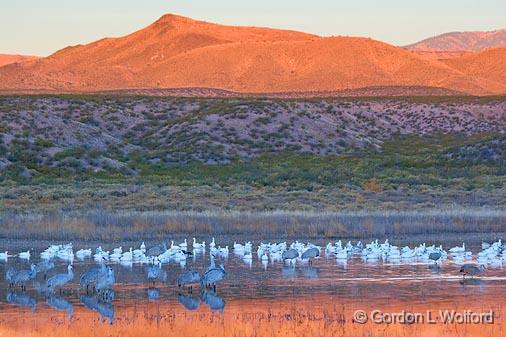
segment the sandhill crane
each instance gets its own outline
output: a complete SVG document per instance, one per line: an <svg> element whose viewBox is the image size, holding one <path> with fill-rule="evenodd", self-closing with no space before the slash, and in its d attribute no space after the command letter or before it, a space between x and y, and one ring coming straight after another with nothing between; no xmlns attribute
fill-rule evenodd
<svg viewBox="0 0 506 337"><path fill-rule="evenodd" d="M223 265L219 265L221 266L211 268L202 276L201 280L201 284L205 287L213 287L214 290L216 290L216 284L224 278L226 274Z"/></svg>
<svg viewBox="0 0 506 337"><path fill-rule="evenodd" d="M67 273L57 274L53 276L46 281L46 285L49 292L53 292L56 287L60 287L60 294L61 292L61 287L68 283L69 282L74 278L74 274L72 270L72 265L68 265L67 269Z"/></svg>
<svg viewBox="0 0 506 337"><path fill-rule="evenodd" d="M48 260L42 260L36 264L36 270L38 274L42 274L43 272L43 277L45 281L47 277L47 271L48 271L55 267L54 263L52 261Z"/></svg>
<svg viewBox="0 0 506 337"><path fill-rule="evenodd" d="M464 279L466 275L471 275L471 277L475 277L473 276L477 275L486 270L485 266L481 265L469 264L465 264L461 266L460 271L463 275L463 277Z"/></svg>
<svg viewBox="0 0 506 337"><path fill-rule="evenodd" d="M14 269L10 268L6 273L6 279L9 283L10 288L11 287L19 284L20 285L22 290L26 290L26 283L30 280L35 278L37 272L36 269L36 265L32 264L30 269L28 270L21 270L17 271Z"/></svg>
<svg viewBox="0 0 506 337"><path fill-rule="evenodd" d="M167 249L167 247L165 243L163 244L152 247L146 251L145 255L149 257L159 256L160 255L164 253Z"/></svg>
<svg viewBox="0 0 506 337"><path fill-rule="evenodd" d="M429 255L429 259L434 261L435 265L439 259L440 259L442 255L440 251L436 251L438 252L431 252Z"/></svg>
<svg viewBox="0 0 506 337"><path fill-rule="evenodd" d="M167 272L158 265L151 265L146 268L146 274L149 282L153 282L153 286L157 280L162 282L166 282L167 278Z"/></svg>
<svg viewBox="0 0 506 337"><path fill-rule="evenodd" d="M310 266L312 263L312 259L320 256L320 252L319 249L315 247L311 247L304 252L303 253L301 257L304 260L308 259Z"/></svg>
<svg viewBox="0 0 506 337"><path fill-rule="evenodd" d="M189 285L189 289L191 293L193 284L197 284L199 283L201 278L199 273L196 271L188 270L177 277L177 283L178 287L184 287L185 285Z"/></svg>
<svg viewBox="0 0 506 337"><path fill-rule="evenodd" d="M97 268L91 268L86 271L81 275L79 285L86 288L86 292L88 292L89 288L90 284L91 285L95 286L98 278L100 274L105 273L107 269L106 268L105 264L102 264L101 267Z"/></svg>
<svg viewBox="0 0 506 337"><path fill-rule="evenodd" d="M103 291L107 289L111 289L115 282L115 274L113 269L109 266L107 266L107 271L104 273L100 273L97 279L96 286L96 288L97 292L101 293Z"/></svg>
<svg viewBox="0 0 506 337"><path fill-rule="evenodd" d="M194 297L181 294L178 294L178 301L188 310L192 311L198 309L198 308L200 305L200 300L198 297Z"/></svg>
<svg viewBox="0 0 506 337"><path fill-rule="evenodd" d="M299 253L296 249L292 248L290 248L282 253L282 257L283 261L288 261L286 260L292 261L298 257L299 257Z"/></svg>

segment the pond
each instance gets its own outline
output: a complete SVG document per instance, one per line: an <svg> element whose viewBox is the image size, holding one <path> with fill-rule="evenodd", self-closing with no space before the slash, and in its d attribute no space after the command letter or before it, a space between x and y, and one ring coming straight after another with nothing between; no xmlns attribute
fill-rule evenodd
<svg viewBox="0 0 506 337"><path fill-rule="evenodd" d="M461 264L474 262L481 248L477 242L465 248L474 254L462 260L450 254L436 264L432 261L420 258L384 259L366 259L360 250L354 249L346 259L339 259L332 253L326 254L325 242L314 242L322 246L321 257L308 262L298 260L293 262L265 260L257 255L258 242L253 243L251 260L242 252L234 251L232 242L228 242L229 254L210 253L208 246L182 261L169 261L161 265L165 276L153 282L147 276L148 264L128 261L116 262L110 260L106 263L113 268L117 280L112 289L103 297L79 288L79 275L98 264L92 257L72 260L74 279L61 290L56 290L52 293L45 291L45 278L60 273L65 273L69 262L57 257L52 260L55 266L45 274L40 273L28 283L25 292L20 286L10 287L3 277L0 283L0 336L274 336L477 336L504 336L506 307L506 261L499 259L486 263L486 270L478 275L464 279L459 272ZM225 279L217 284L216 289L180 288L176 285L176 278L185 270L193 269L203 273L210 264L212 259L216 265L223 264L226 271ZM40 262L39 255L48 245L33 245L30 260L11 257L0 262L0 270L4 275L9 268L28 269L31 263ZM22 242L11 245L12 254L21 252ZM97 245L74 245L73 250L90 247L94 253ZM414 246L414 242L396 242L399 246L410 244ZM104 250L120 246L116 245L102 245ZM443 245L444 250L449 250L450 245Z"/></svg>

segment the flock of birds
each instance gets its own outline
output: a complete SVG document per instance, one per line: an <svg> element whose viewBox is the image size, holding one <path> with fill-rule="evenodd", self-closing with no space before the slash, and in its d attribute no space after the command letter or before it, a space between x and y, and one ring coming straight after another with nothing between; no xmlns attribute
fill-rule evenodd
<svg viewBox="0 0 506 337"><path fill-rule="evenodd" d="M100 245L93 253L91 249L81 249L75 252L72 244L52 245L40 253L40 261L27 269L16 270L12 267L6 270L5 278L10 287L20 286L25 291L27 283L40 273L44 275L45 284L41 289L46 293L53 293L56 289L60 290L74 279L73 264L74 259L82 260L93 258L99 265L84 272L79 279L79 285L87 291L91 290L99 295L111 289L116 281L114 270L109 263L119 263L126 266L136 263L147 265L146 274L148 282L166 281L167 277L166 272L162 267L165 263L178 262L184 269L187 259L206 252L206 242L197 242L194 237L190 249L186 238L182 243L176 244L172 241L170 247L163 244L147 248L144 242L137 248L124 251L122 247L115 248L111 251L104 251ZM482 242L482 249L476 256L476 263L469 263L474 257L471 251L467 249L464 243L446 251L440 246L421 244L412 248L408 246L400 247L393 245L387 240L381 244L377 240L366 244L359 242L355 244L348 242L344 244L340 241L329 243L324 247L309 243L305 244L301 242L260 243L257 247L256 254L265 267L269 263L281 261L291 265L306 261L311 264L313 260L320 257L323 250L326 256L345 261L358 254L365 262L370 261L407 262L418 261L438 263L449 258L461 266L460 271L464 276L469 275L474 276L485 270L485 265L506 262L506 249L501 240L491 243ZM182 287L188 286L191 292L193 286L200 284L203 288L214 288L227 275L223 265L216 266L214 260L218 257L227 258L229 254L229 247L217 246L214 237L208 245L211 257L209 266L202 274L192 269L186 270L177 277L177 286ZM233 253L250 265L253 258L253 243L247 242L243 244L234 242ZM58 259L68 262L67 272L46 277L48 272L55 267L54 259ZM30 260L32 251L26 251L10 256L8 252L0 253L0 259L5 261L16 256L21 259Z"/></svg>
<svg viewBox="0 0 506 337"><path fill-rule="evenodd" d="M28 269L17 269L10 267L6 269L5 278L9 285L7 302L23 306L30 306L34 310L36 301L25 293L28 283L33 280L34 289L45 296L47 305L58 310L66 310L72 317L73 305L61 297L62 289L75 291L71 285L75 277L73 266L75 261L94 260L97 265L87 269L79 277L79 290L81 303L90 309L99 312L102 317L112 321L114 314L114 308L110 302L114 299L114 287L116 280L113 264L131 267L135 264L145 264L145 280L154 286L156 282L166 283L169 275L162 265L170 263L178 263L183 270L177 277L175 285L187 291L188 295L179 292L178 301L189 310L195 310L202 302L208 304L212 310L223 310L225 302L216 292L216 286L228 275L223 264L216 265L215 259L227 261L230 247L217 245L214 239L209 243L199 242L194 238L190 245L185 239L182 243L161 244L147 248L144 242L137 248L124 249L120 247L107 251L100 246L94 250L90 248L74 251L72 244L51 245L39 254L40 260ZM334 258L341 264L346 264L352 257L358 257L366 263L381 262L407 264L417 263L438 264L443 261L449 259L459 266L461 275L474 277L486 270L486 266L501 266L506 260L506 247L501 240L491 243L482 242L482 250L475 255L464 244L445 250L440 246L421 244L412 248L408 246L400 247L393 245L387 240L381 243L377 240L366 244L337 241L323 247L314 244L298 242L260 243L256 246L257 258L266 270L268 265L278 262L294 270L297 264L310 264L324 254L328 258ZM242 243L234 243L231 249L232 253L251 267L255 249L251 242ZM185 268L187 259L195 259L200 255L205 255L208 250L210 254L210 264L201 274L197 270ZM0 254L0 262L6 262L13 257L28 261L32 258L33 251L25 251L11 256L7 251ZM51 273L58 259L67 265L67 271L63 273ZM150 286L148 292L148 299L158 299L160 295L157 289ZM195 286L200 286L200 297L194 297L192 293ZM21 288L21 294L15 291L16 287ZM35 282L37 274L42 281ZM54 294L59 290L60 297Z"/></svg>

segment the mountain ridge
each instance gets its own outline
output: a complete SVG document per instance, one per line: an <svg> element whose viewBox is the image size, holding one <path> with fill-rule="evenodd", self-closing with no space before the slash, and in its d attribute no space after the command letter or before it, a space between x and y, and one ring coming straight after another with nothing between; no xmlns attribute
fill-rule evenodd
<svg viewBox="0 0 506 337"><path fill-rule="evenodd" d="M424 39L418 42L404 46L404 48L417 51L444 51L451 52L474 51L479 51L490 48L506 47L506 29L496 29L498 30L486 31L475 31L453 32L445 33Z"/></svg>
<svg viewBox="0 0 506 337"><path fill-rule="evenodd" d="M45 58L0 67L0 91L44 90L58 92L74 91L80 92L120 90L156 89L211 88L241 93L310 92L332 92L372 87L419 87L436 88L476 95L499 94L506 93L506 80L483 72L473 72L463 68L470 62L457 63L443 62L422 57L411 51L372 39L356 37L324 37L295 31L256 27L228 26L167 14L145 28L119 38L104 38L88 44L64 48ZM482 61L491 64L480 66L503 74L504 62L477 54L473 60L473 66L479 68Z"/></svg>

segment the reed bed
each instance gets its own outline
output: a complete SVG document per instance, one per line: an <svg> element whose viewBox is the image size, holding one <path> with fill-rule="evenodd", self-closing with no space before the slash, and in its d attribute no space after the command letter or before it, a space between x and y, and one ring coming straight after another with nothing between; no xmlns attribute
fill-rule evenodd
<svg viewBox="0 0 506 337"><path fill-rule="evenodd" d="M498 233L506 232L506 209L479 208L475 209L450 208L442 209L411 211L359 211L337 212L287 211L251 212L227 211L109 211L101 209L89 211L63 211L47 213L25 213L5 212L0 215L0 237L8 239L48 239L71 240L116 240L157 239L172 235L215 236L232 235L242 235L250 237L271 238L281 237L294 238L332 238L343 237L360 239L364 238L423 234Z"/></svg>

